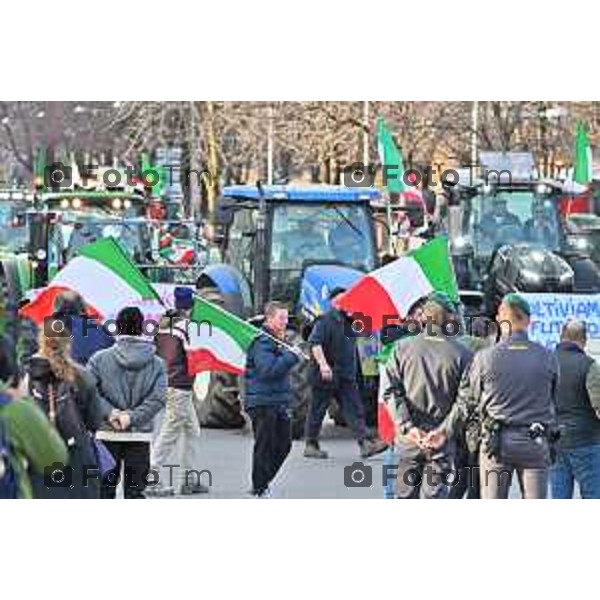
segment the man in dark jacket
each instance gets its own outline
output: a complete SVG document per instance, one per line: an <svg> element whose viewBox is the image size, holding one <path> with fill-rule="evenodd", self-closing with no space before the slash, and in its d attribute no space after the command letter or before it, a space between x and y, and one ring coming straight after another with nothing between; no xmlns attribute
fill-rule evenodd
<svg viewBox="0 0 600 600"><path fill-rule="evenodd" d="M248 351L245 378L245 408L252 421L255 440L253 454L252 477L252 494L260 498L269 497L269 486L291 450L291 429L288 411L291 394L289 376L290 370L295 366L299 357L277 342L278 339L284 340L288 321L288 310L284 304L273 301L266 304L265 313L264 334L259 334Z"/></svg>
<svg viewBox="0 0 600 600"><path fill-rule="evenodd" d="M71 357L77 362L85 366L92 355L99 350L111 347L114 343L114 338L108 334L96 320L88 316L83 298L75 292L70 291L61 293L56 299L54 309L54 315L58 317L67 317L71 323Z"/></svg>
<svg viewBox="0 0 600 600"><path fill-rule="evenodd" d="M174 291L175 303L175 310L168 313L161 319L160 326L156 339L157 355L165 361L168 377L168 386L165 417L152 451L152 466L158 471L163 471L171 454L179 448L179 453L175 463L179 465L178 479L178 490L173 489L172 481L165 480L163 484L152 488L151 493L155 495L169 495L178 492L184 495L209 492L208 488L200 484L198 472L193 470L197 465L197 450L200 433L200 425L193 405L192 392L194 378L188 371L186 350L188 343L190 320L193 303L193 293L190 288L176 287ZM170 473L169 480L173 479Z"/></svg>
<svg viewBox="0 0 600 600"><path fill-rule="evenodd" d="M600 366L584 352L587 341L586 323L576 320L570 320L564 325L561 335L561 341L556 350L559 370L559 383L556 396L557 413L560 436L557 446L556 460L550 471L552 498L572 498L574 483L578 484L582 498L600 498Z"/></svg>
<svg viewBox="0 0 600 600"><path fill-rule="evenodd" d="M531 309L526 299L514 292L504 296L498 311L497 320L503 335L502 340L494 346L477 352L461 383L456 403L442 425L430 437L437 437L441 440L454 437L458 429L474 414L480 418L481 441L480 452L480 494L483 499L508 499L513 473L517 472L523 498L542 499L547 497L552 441L556 424L555 399L558 381L558 364L554 355L544 347L528 338Z"/></svg>
<svg viewBox="0 0 600 600"><path fill-rule="evenodd" d="M144 317L138 307L128 307L121 310L116 319L117 327L120 334L114 346L94 354L88 364L88 370L94 379L105 417L111 424L116 433L102 436L117 462L116 473L120 470L121 462L125 463L125 498L143 498L147 475L150 467L150 442L155 416L165 404L167 387L167 375L164 361L156 355L153 340L142 337ZM118 479L104 477L101 494L103 498L115 498Z"/></svg>
<svg viewBox="0 0 600 600"><path fill-rule="evenodd" d="M306 458L324 459L328 457L328 453L320 448L318 440L324 417L333 396L337 398L358 442L361 458L367 458L386 450L387 444L378 439L370 440L367 432L364 407L358 385L359 378L362 376L355 336L349 334L353 320L344 313L336 309L332 308L317 320L309 338L312 355L314 359L312 397L307 416L305 431L306 444L304 454ZM330 294L331 300L343 292L343 288L336 287Z"/></svg>

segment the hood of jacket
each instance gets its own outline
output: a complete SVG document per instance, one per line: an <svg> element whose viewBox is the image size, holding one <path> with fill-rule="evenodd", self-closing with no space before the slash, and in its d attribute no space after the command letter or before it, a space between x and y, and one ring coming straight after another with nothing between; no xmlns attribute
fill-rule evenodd
<svg viewBox="0 0 600 600"><path fill-rule="evenodd" d="M142 337L132 336L120 336L117 340L114 355L117 362L122 368L129 370L140 370L153 360L155 355L155 347L153 341Z"/></svg>

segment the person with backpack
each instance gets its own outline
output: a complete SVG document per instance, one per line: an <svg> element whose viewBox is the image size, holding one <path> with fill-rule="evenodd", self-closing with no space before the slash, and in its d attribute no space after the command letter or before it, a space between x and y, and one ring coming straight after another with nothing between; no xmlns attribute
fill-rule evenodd
<svg viewBox="0 0 600 600"><path fill-rule="evenodd" d="M27 383L30 394L55 427L68 449L68 464L54 470L50 478L47 473L44 478L36 477L32 479L35 497L42 498L94 499L99 497L100 479L96 446L93 436L104 420L102 408L97 399L93 382L86 370L71 358L71 339L67 337L50 337L42 331L39 337L39 351L28 362L26 367Z"/></svg>
<svg viewBox="0 0 600 600"><path fill-rule="evenodd" d="M168 381L164 361L156 355L154 340L143 336L144 316L138 307L124 307L117 315L116 323L119 334L115 344L110 348L102 350L93 355L88 364L89 371L93 378L103 410L113 430L106 435L106 446L116 460L117 466L112 475L103 479L101 498L115 499L121 465L125 468L124 495L126 499L145 498L144 492L147 485L150 471L150 443L155 417L165 405Z"/></svg>
<svg viewBox="0 0 600 600"><path fill-rule="evenodd" d="M16 366L7 349L6 340L0 337L0 499L30 499L34 497L30 476L30 472L42 478L45 471L57 463L65 463L67 459L67 448L54 427L48 421L43 413L30 398L24 397L15 386L18 382Z"/></svg>
<svg viewBox="0 0 600 600"><path fill-rule="evenodd" d="M170 455L179 447L180 451L174 463L179 465L178 490L173 489L172 472L167 480L147 491L152 495L171 495L177 492L185 495L209 492L208 488L202 485L199 480L193 481L194 468L197 464L196 450L200 433L200 424L193 404L192 393L194 378L188 371L186 349L189 339L189 331L191 312L193 305L193 293L190 288L176 287L174 291L175 303L175 310L167 313L161 320L156 338L157 355L165 361L168 377L168 385L166 405L166 414L152 450L151 463L157 472L163 472Z"/></svg>

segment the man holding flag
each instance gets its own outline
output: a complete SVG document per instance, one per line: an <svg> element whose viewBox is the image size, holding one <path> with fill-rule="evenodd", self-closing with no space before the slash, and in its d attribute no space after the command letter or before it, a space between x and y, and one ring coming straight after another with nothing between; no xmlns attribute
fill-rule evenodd
<svg viewBox="0 0 600 600"><path fill-rule="evenodd" d="M288 320L288 310L285 304L271 300L265 307L265 322L262 331L256 336L247 353L245 379L245 408L252 421L255 440L253 454L252 477L252 494L258 498L266 498L270 496L269 486L277 474L291 450L291 427L288 411L291 395L289 373L299 360L299 356L278 341L284 341Z"/></svg>

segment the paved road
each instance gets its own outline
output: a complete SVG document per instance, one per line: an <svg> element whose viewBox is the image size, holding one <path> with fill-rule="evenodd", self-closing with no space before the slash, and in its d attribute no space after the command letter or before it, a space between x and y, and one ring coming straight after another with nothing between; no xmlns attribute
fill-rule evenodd
<svg viewBox="0 0 600 600"><path fill-rule="evenodd" d="M273 486L273 498L335 498L379 499L383 497L382 480L383 454L364 462L372 468L372 486L348 488L344 484L344 468L360 460L357 445L350 437L348 431L331 425L325 425L323 435L322 447L329 452L330 458L326 460L309 460L302 456L303 442L294 442L292 451ZM184 498L205 499L224 498L250 498L248 492L250 485L249 479L252 445L252 436L248 430L236 431L203 430L200 446L201 468L210 470L212 478L211 493ZM520 497L516 483L511 491L511 497L515 498ZM202 482L208 484L208 475L204 474Z"/></svg>

